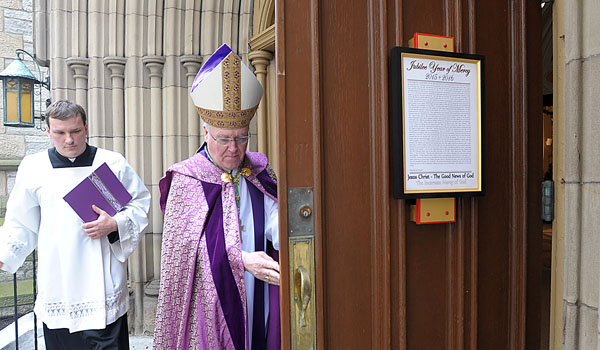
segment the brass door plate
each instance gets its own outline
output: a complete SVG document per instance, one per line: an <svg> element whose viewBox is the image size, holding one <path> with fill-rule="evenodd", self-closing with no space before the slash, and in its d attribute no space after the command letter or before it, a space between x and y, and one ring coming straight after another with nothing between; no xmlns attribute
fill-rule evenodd
<svg viewBox="0 0 600 350"><path fill-rule="evenodd" d="M310 236L289 237L290 295L291 345L293 350L307 350L316 348L316 323L315 300L315 277L314 256L314 237Z"/></svg>

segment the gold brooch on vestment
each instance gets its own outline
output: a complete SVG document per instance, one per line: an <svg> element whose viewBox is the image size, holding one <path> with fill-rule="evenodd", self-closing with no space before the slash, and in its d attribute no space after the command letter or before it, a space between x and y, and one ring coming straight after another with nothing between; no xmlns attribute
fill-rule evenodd
<svg viewBox="0 0 600 350"><path fill-rule="evenodd" d="M221 176L221 180L226 183L227 183L231 182L232 178L231 174L230 174L226 172L223 172Z"/></svg>

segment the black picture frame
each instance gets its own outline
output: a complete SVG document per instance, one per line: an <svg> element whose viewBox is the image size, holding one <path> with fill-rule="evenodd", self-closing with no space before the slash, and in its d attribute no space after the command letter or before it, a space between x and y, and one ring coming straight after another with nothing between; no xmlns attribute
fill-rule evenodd
<svg viewBox="0 0 600 350"><path fill-rule="evenodd" d="M479 55L401 47L393 47L390 53L390 65L389 69L390 79L390 110L392 166L393 198L398 199L476 196L484 195L486 186L485 165L485 65L484 56ZM478 186L466 188L429 188L425 186L420 190L411 190L406 188L405 184L407 179L406 170L405 142L407 142L407 131L404 124L405 103L403 92L404 81L403 72L403 58L408 56L428 59L432 61L453 62L467 62L476 64L477 68L476 76L478 93L476 119L478 134L476 142L477 151L477 182Z"/></svg>

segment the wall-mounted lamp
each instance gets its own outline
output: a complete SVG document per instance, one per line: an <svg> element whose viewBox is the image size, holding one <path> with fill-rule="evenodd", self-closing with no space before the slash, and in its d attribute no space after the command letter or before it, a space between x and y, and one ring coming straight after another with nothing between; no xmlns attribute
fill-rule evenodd
<svg viewBox="0 0 600 350"><path fill-rule="evenodd" d="M35 127L35 116L34 109L35 97L37 95L41 96L41 87L43 86L50 91L50 85L49 76L43 79L40 67L36 59L29 53L21 49L16 49L16 59L3 70L0 74L0 78L3 82L3 101L4 105L3 121L5 126L28 127ZM31 57L37 68L39 75L39 79L31 72L22 60L23 53ZM39 101L40 121L39 129L45 130L43 123L45 118L41 108L41 97ZM35 90L35 85L39 85L38 93Z"/></svg>

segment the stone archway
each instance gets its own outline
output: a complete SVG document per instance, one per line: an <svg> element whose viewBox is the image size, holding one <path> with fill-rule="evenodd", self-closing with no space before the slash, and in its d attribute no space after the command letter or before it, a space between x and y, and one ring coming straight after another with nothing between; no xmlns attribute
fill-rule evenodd
<svg viewBox="0 0 600 350"><path fill-rule="evenodd" d="M267 154L274 169L278 171L277 146L276 128L275 79L274 71L275 31L275 4L274 0L256 0L254 3L255 10L253 19L254 27L253 37L249 41L251 51L248 57L255 68L255 74L266 92L257 111L257 117L258 151Z"/></svg>

